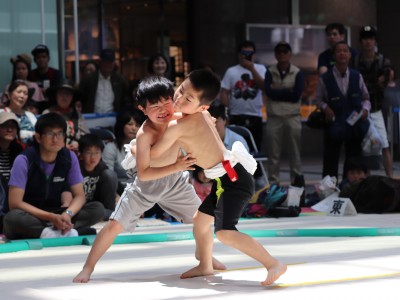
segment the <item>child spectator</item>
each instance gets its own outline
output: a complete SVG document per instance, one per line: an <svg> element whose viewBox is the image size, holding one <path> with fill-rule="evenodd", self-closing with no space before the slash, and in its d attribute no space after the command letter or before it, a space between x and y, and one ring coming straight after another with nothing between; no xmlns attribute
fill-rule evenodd
<svg viewBox="0 0 400 300"><path fill-rule="evenodd" d="M115 208L116 200L116 195L118 181L117 176L113 171L108 168L101 158L104 147L103 141L96 134L86 134L80 139L79 146L79 155L81 172L84 178L83 184L86 200L87 202L98 201L102 203L105 209L103 219L106 222Z"/></svg>
<svg viewBox="0 0 400 300"><path fill-rule="evenodd" d="M10 175L10 171L13 163L17 155L22 152L22 147L18 140L19 123L18 119L14 113L6 112L1 112L0 115L0 234L2 233L3 225L3 220L4 214L8 212L8 183Z"/></svg>

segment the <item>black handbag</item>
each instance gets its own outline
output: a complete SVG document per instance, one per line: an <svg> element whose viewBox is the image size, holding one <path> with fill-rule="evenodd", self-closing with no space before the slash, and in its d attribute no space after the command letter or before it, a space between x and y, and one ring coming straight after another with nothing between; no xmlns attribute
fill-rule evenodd
<svg viewBox="0 0 400 300"><path fill-rule="evenodd" d="M327 125L327 123L325 119L325 115L323 111L321 109L317 108L315 110L310 113L306 122L306 125L311 128L316 129L325 129Z"/></svg>

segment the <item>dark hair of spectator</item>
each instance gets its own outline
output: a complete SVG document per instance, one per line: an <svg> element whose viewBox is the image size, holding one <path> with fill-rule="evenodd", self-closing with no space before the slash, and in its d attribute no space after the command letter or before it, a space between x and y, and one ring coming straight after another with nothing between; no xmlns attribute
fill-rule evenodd
<svg viewBox="0 0 400 300"><path fill-rule="evenodd" d="M325 28L325 33L327 34L331 32L331 31L336 29L339 33L341 35L345 34L345 28L343 24L341 23L329 23Z"/></svg>
<svg viewBox="0 0 400 300"><path fill-rule="evenodd" d="M208 110L211 116L212 116L217 119L220 118L224 120L227 120L226 107L224 104L219 104L217 105L211 105Z"/></svg>
<svg viewBox="0 0 400 300"><path fill-rule="evenodd" d="M44 114L39 117L35 125L35 132L39 134L39 135L43 134L46 128L61 128L65 135L67 128L67 124L65 120L60 114L51 112L51 113Z"/></svg>
<svg viewBox="0 0 400 300"><path fill-rule="evenodd" d="M246 40L242 42L238 45L237 51L238 53L243 49L241 48L245 48L249 47L253 48L254 52L256 52L256 48L255 43L249 40Z"/></svg>
<svg viewBox="0 0 400 300"><path fill-rule="evenodd" d="M346 41L340 41L336 43L335 43L332 49L333 51L334 52L335 52L338 45L346 45L350 52L350 48Z"/></svg>
<svg viewBox="0 0 400 300"><path fill-rule="evenodd" d="M17 79L13 81L12 81L8 88L8 93L9 95L20 86L23 85L27 87L29 90L29 87L26 81L25 80Z"/></svg>
<svg viewBox="0 0 400 300"><path fill-rule="evenodd" d="M82 153L88 148L91 147L96 147L100 149L101 151L101 153L104 149L104 144L102 140L98 135L94 134L84 134L79 140L79 152Z"/></svg>
<svg viewBox="0 0 400 300"><path fill-rule="evenodd" d="M141 110L137 109L133 109L129 110L130 109L122 111L118 114L115 125L114 126L115 141L118 149L122 149L124 142L125 135L124 134L124 126L129 123L132 118L140 127L142 124L146 119L146 117Z"/></svg>
<svg viewBox="0 0 400 300"><path fill-rule="evenodd" d="M25 64L27 68L28 74L28 75L27 79L30 80L31 68L31 64L21 57L19 55L16 60L12 61L13 66L13 70L12 79L11 81L13 81L17 79L16 74L16 69L18 64L21 63Z"/></svg>

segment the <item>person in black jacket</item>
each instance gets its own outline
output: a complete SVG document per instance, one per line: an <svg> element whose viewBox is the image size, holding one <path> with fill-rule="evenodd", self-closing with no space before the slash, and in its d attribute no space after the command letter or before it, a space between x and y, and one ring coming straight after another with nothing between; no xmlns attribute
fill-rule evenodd
<svg viewBox="0 0 400 300"><path fill-rule="evenodd" d="M10 171L14 161L17 155L21 153L23 149L21 144L18 142L19 128L19 121L17 117L14 113L8 112L1 112L0 115L0 234L3 230L3 219L4 215L8 210L8 183L10 175Z"/></svg>
<svg viewBox="0 0 400 300"><path fill-rule="evenodd" d="M81 172L84 178L83 184L86 200L88 202L97 201L103 204L105 211L103 218L103 220L107 221L114 210L117 197L117 191L118 179L116 173L112 170L108 168L106 164L102 160L102 152L104 148L103 141L96 134L87 134L82 136L79 142L79 155Z"/></svg>

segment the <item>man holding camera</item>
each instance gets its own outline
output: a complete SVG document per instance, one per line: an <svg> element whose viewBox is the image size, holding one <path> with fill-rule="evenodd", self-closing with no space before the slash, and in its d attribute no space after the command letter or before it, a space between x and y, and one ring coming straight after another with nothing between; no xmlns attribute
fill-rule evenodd
<svg viewBox="0 0 400 300"><path fill-rule="evenodd" d="M251 41L243 41L238 48L238 54L239 64L229 68L222 79L221 86L221 102L229 108L230 123L247 127L252 133L257 146L260 150L262 141L262 108L263 104L262 89L264 85L264 75L267 70L264 65L253 63L256 50L255 44Z"/></svg>
<svg viewBox="0 0 400 300"><path fill-rule="evenodd" d="M262 114L263 98L262 91L264 84L264 75L267 71L264 65L254 63L256 49L255 44L251 41L246 40L239 44L238 49L238 64L227 69L223 77L221 84L221 102L229 108L229 116L230 124L234 124L246 127L250 130L254 138L257 148L261 150L263 133ZM261 173L258 169L255 174L257 186L264 186L264 182L260 182L262 177Z"/></svg>

